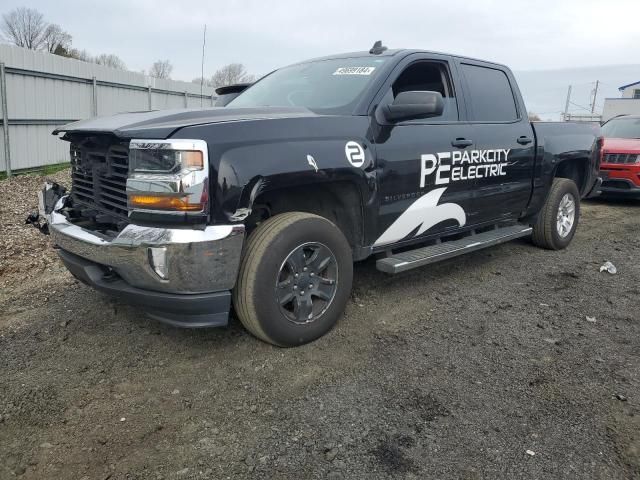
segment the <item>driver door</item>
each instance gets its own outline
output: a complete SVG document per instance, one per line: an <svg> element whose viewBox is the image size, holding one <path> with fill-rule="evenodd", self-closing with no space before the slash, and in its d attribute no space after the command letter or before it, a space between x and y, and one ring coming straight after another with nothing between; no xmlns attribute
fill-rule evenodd
<svg viewBox="0 0 640 480"><path fill-rule="evenodd" d="M455 65L450 56L431 54L415 54L409 56L398 65L383 87L379 107L390 104L399 93L407 91L436 91L442 95L444 102L444 112L436 117L403 121L391 124L382 118L378 107L375 115L377 125L375 139L379 193L377 231L373 246L380 249L412 243L449 232L453 233L466 225L473 224L478 213L477 208L472 201L472 183L451 180L452 153L474 149L472 126L465 121L464 103L461 96L463 90L455 73Z"/></svg>

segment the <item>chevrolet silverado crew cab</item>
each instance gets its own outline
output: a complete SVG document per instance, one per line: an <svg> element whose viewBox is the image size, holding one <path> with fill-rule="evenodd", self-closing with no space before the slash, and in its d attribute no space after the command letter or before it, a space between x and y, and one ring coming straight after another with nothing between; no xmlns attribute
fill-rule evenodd
<svg viewBox="0 0 640 480"><path fill-rule="evenodd" d="M41 208L62 261L75 277L97 289L139 305L153 317L178 326L226 326L231 308L246 328L258 338L280 346L294 346L314 340L329 331L345 309L352 285L353 263L375 255L378 270L393 274L516 238L530 236L536 246L562 250L572 241L578 223L581 199L598 188L599 127L587 124L530 123L512 71L502 65L458 56L414 50L389 50L377 43L370 51L337 55L298 63L275 71L250 86L223 108L126 113L68 124L54 131L70 144L72 187L68 194L56 185L47 185L41 194Z"/></svg>

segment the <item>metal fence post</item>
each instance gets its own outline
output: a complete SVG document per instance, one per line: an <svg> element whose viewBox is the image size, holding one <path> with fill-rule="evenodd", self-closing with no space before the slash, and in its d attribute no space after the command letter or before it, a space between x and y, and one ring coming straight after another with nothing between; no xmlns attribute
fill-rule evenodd
<svg viewBox="0 0 640 480"><path fill-rule="evenodd" d="M4 151L5 166L7 178L12 177L10 153L9 132L9 127L7 105L7 100L8 96L6 82L5 67L5 63L0 63L0 93L3 118L3 129Z"/></svg>
<svg viewBox="0 0 640 480"><path fill-rule="evenodd" d="M215 106L215 97L212 93L211 98L211 105L212 107Z"/></svg>
<svg viewBox="0 0 640 480"><path fill-rule="evenodd" d="M151 85L148 85L147 89L148 91L148 109L149 111L152 110L152 92Z"/></svg>
<svg viewBox="0 0 640 480"><path fill-rule="evenodd" d="M188 95L186 90L184 93L184 107L187 108L188 106Z"/></svg>
<svg viewBox="0 0 640 480"><path fill-rule="evenodd" d="M96 78L94 75L92 78L92 113L94 117L98 117L98 112L97 93L97 83Z"/></svg>

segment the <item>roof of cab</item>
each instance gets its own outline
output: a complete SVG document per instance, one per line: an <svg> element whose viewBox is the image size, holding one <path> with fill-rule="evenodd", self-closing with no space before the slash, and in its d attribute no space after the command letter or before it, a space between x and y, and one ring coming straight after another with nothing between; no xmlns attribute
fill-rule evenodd
<svg viewBox="0 0 640 480"><path fill-rule="evenodd" d="M367 57L391 57L397 55L405 56L418 53L427 54L433 54L444 55L464 60L469 60L488 64L507 69L510 67L499 63L481 59L443 52L439 52L420 49L387 49L379 53L371 53L367 51L348 52L309 59L297 63L301 64L310 62L344 58Z"/></svg>

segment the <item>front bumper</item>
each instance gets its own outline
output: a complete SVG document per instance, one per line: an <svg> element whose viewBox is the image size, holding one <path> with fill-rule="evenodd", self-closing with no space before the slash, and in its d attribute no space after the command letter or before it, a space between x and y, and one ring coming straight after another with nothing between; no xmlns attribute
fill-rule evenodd
<svg viewBox="0 0 640 480"><path fill-rule="evenodd" d="M602 164L600 173L603 178L603 182L600 191L602 195L615 196L640 197L640 165L634 164L629 165L609 164Z"/></svg>
<svg viewBox="0 0 640 480"><path fill-rule="evenodd" d="M47 215L49 231L64 263L74 276L97 289L142 306L153 317L175 325L188 326L217 326L226 324L230 307L230 290L234 287L241 255L244 236L244 225L224 225L210 226L200 229L155 228L129 224L114 238L106 238L97 233L71 223L60 210L64 207L67 197L61 197Z"/></svg>
<svg viewBox="0 0 640 480"><path fill-rule="evenodd" d="M601 195L617 196L640 197L640 187L629 180L623 179L612 179L603 181L600 191Z"/></svg>

